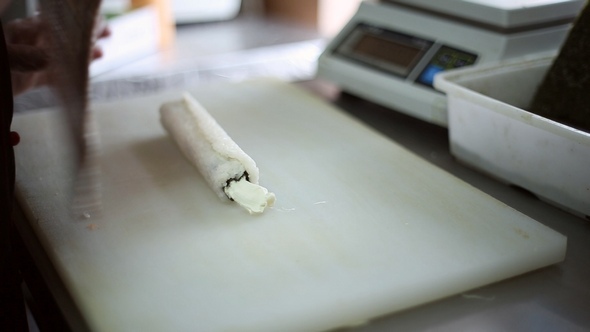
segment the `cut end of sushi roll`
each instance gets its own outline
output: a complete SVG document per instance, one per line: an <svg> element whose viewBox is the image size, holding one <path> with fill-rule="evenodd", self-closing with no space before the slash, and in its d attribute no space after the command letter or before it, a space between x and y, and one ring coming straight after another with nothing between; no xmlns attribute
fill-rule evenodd
<svg viewBox="0 0 590 332"><path fill-rule="evenodd" d="M257 184L252 183L248 181L246 176L242 176L239 180L230 180L224 188L224 191L229 199L237 203L251 214L258 214L263 213L266 208L272 206L275 201L275 195L267 190L267 189Z"/></svg>

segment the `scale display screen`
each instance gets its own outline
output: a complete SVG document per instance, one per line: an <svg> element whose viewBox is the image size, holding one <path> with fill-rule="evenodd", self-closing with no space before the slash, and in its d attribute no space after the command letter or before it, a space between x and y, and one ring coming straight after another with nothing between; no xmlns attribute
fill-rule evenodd
<svg viewBox="0 0 590 332"><path fill-rule="evenodd" d="M364 23L359 23L334 50L335 55L343 57L379 71L388 73L432 88L434 76L442 71L474 64L477 59L477 55L434 41L374 26Z"/></svg>
<svg viewBox="0 0 590 332"><path fill-rule="evenodd" d="M354 47L354 52L370 57L374 57L379 60L386 62L392 65L398 66L403 69L411 68L413 64L415 64L421 53L422 49L414 46L391 41L377 36L369 35L364 35Z"/></svg>
<svg viewBox="0 0 590 332"><path fill-rule="evenodd" d="M335 53L360 62L364 64L406 78L426 52L435 42L428 40L360 23L345 40L336 48Z"/></svg>

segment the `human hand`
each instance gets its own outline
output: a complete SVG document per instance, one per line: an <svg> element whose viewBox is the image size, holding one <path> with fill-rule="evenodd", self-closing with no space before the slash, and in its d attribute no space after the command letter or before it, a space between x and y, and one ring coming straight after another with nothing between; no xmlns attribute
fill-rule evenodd
<svg viewBox="0 0 590 332"><path fill-rule="evenodd" d="M18 95L32 88L48 84L51 82L52 72L51 74L52 60L49 35L49 30L45 23L40 16L34 16L29 18L16 20L9 23L5 27L5 33L7 48L11 71L13 95ZM97 24L96 38L103 38L110 35L110 31L106 25ZM90 59L93 60L102 57L102 51L99 47L95 46L91 49Z"/></svg>

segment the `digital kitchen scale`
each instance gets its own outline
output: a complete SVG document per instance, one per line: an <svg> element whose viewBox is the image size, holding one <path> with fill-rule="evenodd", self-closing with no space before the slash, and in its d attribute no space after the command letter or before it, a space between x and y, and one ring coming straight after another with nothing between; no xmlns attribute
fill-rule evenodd
<svg viewBox="0 0 590 332"><path fill-rule="evenodd" d="M391 0L378 2L362 2L357 12L334 39L330 42L318 60L318 76L334 82L345 91L423 120L443 126L447 126L446 99L443 93L433 89L433 77L441 71L545 52L556 52L566 38L573 21L586 1L579 0Z"/></svg>

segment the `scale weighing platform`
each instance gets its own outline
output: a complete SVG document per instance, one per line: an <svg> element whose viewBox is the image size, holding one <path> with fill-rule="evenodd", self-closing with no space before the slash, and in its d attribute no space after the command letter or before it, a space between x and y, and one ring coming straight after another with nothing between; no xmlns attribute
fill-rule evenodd
<svg viewBox="0 0 590 332"><path fill-rule="evenodd" d="M443 126L447 126L446 98L444 94L435 90L432 85L434 77L439 72L471 65L481 64L546 52L557 52L565 39L574 20L586 1L582 0L424 0L391 0L378 2L362 2L357 12L334 39L329 44L318 60L318 76L332 81L348 92L423 120Z"/></svg>

